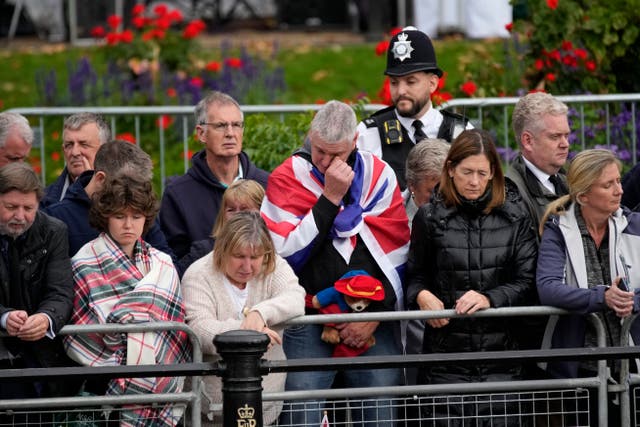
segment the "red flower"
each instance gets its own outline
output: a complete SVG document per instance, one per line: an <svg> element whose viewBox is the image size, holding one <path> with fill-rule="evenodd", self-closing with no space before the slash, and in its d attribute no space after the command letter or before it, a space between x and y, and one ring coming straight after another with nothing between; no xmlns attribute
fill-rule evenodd
<svg viewBox="0 0 640 427"><path fill-rule="evenodd" d="M548 53L549 58L553 59L557 61L560 61L561 57L559 50L555 49L554 50Z"/></svg>
<svg viewBox="0 0 640 427"><path fill-rule="evenodd" d="M566 40L562 42L561 47L564 50L569 51L573 49L573 46L571 41L566 41Z"/></svg>
<svg viewBox="0 0 640 427"><path fill-rule="evenodd" d="M550 82L554 82L556 79L556 75L553 73L547 73L545 77L546 80Z"/></svg>
<svg viewBox="0 0 640 427"><path fill-rule="evenodd" d="M116 30L122 22L122 18L120 16L116 15L110 15L107 19L107 23L109 27L113 30Z"/></svg>
<svg viewBox="0 0 640 427"><path fill-rule="evenodd" d="M390 44L389 41L385 40L386 41L382 41L377 44L375 50L377 56L380 56L386 53Z"/></svg>
<svg viewBox="0 0 640 427"><path fill-rule="evenodd" d="M134 27L139 29L144 27L146 23L146 21L144 17L140 16L134 16L132 19L132 24Z"/></svg>
<svg viewBox="0 0 640 427"><path fill-rule="evenodd" d="M505 29L509 32L512 32L513 28L513 23L512 22L505 25Z"/></svg>
<svg viewBox="0 0 640 427"><path fill-rule="evenodd" d="M574 51L574 55L579 58L583 60L585 60L588 56L588 52L585 50L580 48L576 48Z"/></svg>
<svg viewBox="0 0 640 427"><path fill-rule="evenodd" d="M212 72L217 72L220 70L221 66L219 62L215 61L211 61L206 64L205 69Z"/></svg>
<svg viewBox="0 0 640 427"><path fill-rule="evenodd" d="M585 66L585 67L588 71L592 72L596 70L596 65L595 61L586 61Z"/></svg>
<svg viewBox="0 0 640 427"><path fill-rule="evenodd" d="M242 68L243 64L242 60L239 58L228 58L224 60L225 64L225 65L231 68L235 68L237 69Z"/></svg>
<svg viewBox="0 0 640 427"><path fill-rule="evenodd" d="M378 98L380 102L386 105L392 105L392 101L390 91L390 83L388 78L385 78L385 79L381 88L378 92Z"/></svg>
<svg viewBox="0 0 640 427"><path fill-rule="evenodd" d="M163 30L167 30L171 26L171 22L168 16L161 16L155 21L155 25L157 29Z"/></svg>
<svg viewBox="0 0 640 427"><path fill-rule="evenodd" d="M203 83L204 83L202 78L196 76L190 79L190 84L196 87L201 88L203 87Z"/></svg>
<svg viewBox="0 0 640 427"><path fill-rule="evenodd" d="M59 140L60 136L60 132L58 131L53 131L51 134L51 136L52 140L56 141Z"/></svg>
<svg viewBox="0 0 640 427"><path fill-rule="evenodd" d="M474 93L475 93L477 89L477 85L472 81L468 81L464 83L463 83L460 88L462 92L466 94L468 97L472 97Z"/></svg>
<svg viewBox="0 0 640 427"><path fill-rule="evenodd" d="M167 6L163 4L158 4L160 5L155 6L153 10L154 14L158 17L162 17L166 15L168 11L168 10Z"/></svg>
<svg viewBox="0 0 640 427"><path fill-rule="evenodd" d="M60 160L61 156L59 152L57 151L55 151L51 153L51 157L52 161L56 162Z"/></svg>
<svg viewBox="0 0 640 427"><path fill-rule="evenodd" d="M453 96L448 92L444 92L436 91L431 94L431 99L434 104L439 105L452 99L453 99Z"/></svg>
<svg viewBox="0 0 640 427"><path fill-rule="evenodd" d="M137 16L143 14L144 12L145 7L143 4L137 3L132 9L132 14L133 16Z"/></svg>
<svg viewBox="0 0 640 427"><path fill-rule="evenodd" d="M103 26L94 26L90 31L90 35L95 38L102 38L105 36L106 32Z"/></svg>
<svg viewBox="0 0 640 427"><path fill-rule="evenodd" d="M173 9L168 15L168 17L171 21L176 22L180 22L183 20L183 16L181 12L177 9Z"/></svg>
<svg viewBox="0 0 640 427"><path fill-rule="evenodd" d="M116 33L108 33L106 36L106 41L108 45L117 45L119 41L119 35Z"/></svg>
<svg viewBox="0 0 640 427"><path fill-rule="evenodd" d="M161 115L156 121L157 126L163 128L161 129L166 129L172 124L174 120L173 117L166 115Z"/></svg>
<svg viewBox="0 0 640 427"><path fill-rule="evenodd" d="M436 91L437 90L439 90L443 89L446 84L447 72L444 72L441 78L440 77L438 83Z"/></svg>
<svg viewBox="0 0 640 427"><path fill-rule="evenodd" d="M122 41L124 43L131 43L133 40L133 33L131 30L127 29L120 33L120 41Z"/></svg>
<svg viewBox="0 0 640 427"><path fill-rule="evenodd" d="M126 132L124 133L123 133L116 135L116 139L125 141L135 144L136 142L135 136L132 133Z"/></svg>
<svg viewBox="0 0 640 427"><path fill-rule="evenodd" d="M192 155L193 157L193 152L192 150L188 150L186 153L186 155L184 151L181 153L181 156L184 160L184 158L191 159Z"/></svg>
<svg viewBox="0 0 640 427"><path fill-rule="evenodd" d="M167 96L171 98L175 98L177 96L177 92L175 88L171 87L169 88L168 88L166 92Z"/></svg>
<svg viewBox="0 0 640 427"><path fill-rule="evenodd" d="M402 31L402 28L400 27L395 27L391 29L389 33L390 36L393 37Z"/></svg>
<svg viewBox="0 0 640 427"><path fill-rule="evenodd" d="M550 9L555 10L558 6L559 0L546 0L547 5Z"/></svg>
<svg viewBox="0 0 640 427"><path fill-rule="evenodd" d="M203 31L206 27L205 23L201 20L194 20L189 22L185 28L183 32L183 38L187 39L191 39L196 37L199 33Z"/></svg>
<svg viewBox="0 0 640 427"><path fill-rule="evenodd" d="M543 60L539 59L536 59L534 63L534 68L539 71L544 67L544 63Z"/></svg>
<svg viewBox="0 0 640 427"><path fill-rule="evenodd" d="M569 66L574 65L576 61L575 58L570 55L566 55L562 57L562 61L564 64Z"/></svg>

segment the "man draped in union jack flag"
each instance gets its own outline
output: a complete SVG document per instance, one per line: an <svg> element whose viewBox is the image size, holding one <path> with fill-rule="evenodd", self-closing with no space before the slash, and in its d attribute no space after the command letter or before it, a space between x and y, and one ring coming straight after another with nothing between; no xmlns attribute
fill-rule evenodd
<svg viewBox="0 0 640 427"><path fill-rule="evenodd" d="M368 309L382 311L402 308L403 297L402 282L409 242L408 222L394 172L386 163L369 153L356 151L356 117L352 108L342 102L330 101L321 108L314 118L305 145L271 173L261 211L269 228L277 250L291 265L309 296L329 287L349 270L363 270L383 283L385 290L385 300L372 303ZM399 326L390 322L360 322L337 325L343 344L357 348L362 347L373 334L376 344L362 354L366 356L400 354ZM285 330L283 345L287 358L332 357L333 345L321 341L322 325L302 325ZM344 382L347 387L391 386L401 384L401 371L396 369L344 371ZM330 389L336 371L288 373L285 390ZM295 425L306 423L320 425L322 402L291 403L291 409L283 411L283 423ZM390 403L352 415L366 421L394 420ZM307 308L307 313L316 313L312 308Z"/></svg>

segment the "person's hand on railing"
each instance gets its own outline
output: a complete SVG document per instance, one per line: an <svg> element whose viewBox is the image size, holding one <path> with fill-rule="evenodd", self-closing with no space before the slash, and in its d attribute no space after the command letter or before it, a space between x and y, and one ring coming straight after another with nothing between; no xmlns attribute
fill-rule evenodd
<svg viewBox="0 0 640 427"><path fill-rule="evenodd" d="M374 333L380 322L355 322L353 323L341 323L336 325L336 329L340 330L340 338L345 345L355 348L360 348L367 344Z"/></svg>
<svg viewBox="0 0 640 427"><path fill-rule="evenodd" d="M421 310L444 310L444 305L441 300L428 290L423 290L419 292L416 300ZM428 325L434 328L439 328L445 326L449 323L449 318L441 318L439 319L427 319L426 322Z"/></svg>
<svg viewBox="0 0 640 427"><path fill-rule="evenodd" d="M259 312L257 311L250 311L246 313L245 317L242 322L240 328L245 329L254 330L266 334L270 339L269 349L276 344L282 344L282 340L279 334L275 331L269 328Z"/></svg>
<svg viewBox="0 0 640 427"><path fill-rule="evenodd" d="M612 285L605 291L604 296L605 304L615 312L618 317L623 318L628 316L632 313L634 304L634 293L622 289L618 286L621 279L620 277L616 277L613 281Z"/></svg>
<svg viewBox="0 0 640 427"><path fill-rule="evenodd" d="M470 290L461 296L456 302L455 307L456 313L461 314L472 314L479 310L489 308L490 306L490 302L488 298L482 294L476 291Z"/></svg>

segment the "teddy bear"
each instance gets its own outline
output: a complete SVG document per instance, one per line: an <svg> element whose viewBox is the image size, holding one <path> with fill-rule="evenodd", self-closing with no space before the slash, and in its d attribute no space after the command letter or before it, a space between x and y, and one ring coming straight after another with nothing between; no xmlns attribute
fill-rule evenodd
<svg viewBox="0 0 640 427"><path fill-rule="evenodd" d="M319 292L311 298L311 306L321 314L333 314L364 311L373 301L382 301L384 297L384 289L382 283L377 279L371 276L365 270L351 270L345 274L330 287ZM323 341L335 345L333 357L351 357L360 355L375 344L375 339L372 335L367 343L360 348L351 347L341 342L339 331L335 328L335 324L325 324L321 337Z"/></svg>

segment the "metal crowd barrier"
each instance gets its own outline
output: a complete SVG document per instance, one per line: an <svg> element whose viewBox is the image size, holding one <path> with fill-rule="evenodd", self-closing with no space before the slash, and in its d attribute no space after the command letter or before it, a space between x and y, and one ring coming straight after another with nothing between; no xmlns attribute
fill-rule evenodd
<svg viewBox="0 0 640 427"><path fill-rule="evenodd" d="M376 420L381 425L431 425L444 421L420 414L420 409L457 405L465 410L461 419L443 420L471 423L479 417L473 408L490 403L503 410L489 417L498 425L506 420L519 419L525 425L590 425L590 411L597 410L599 427L607 426L609 393L620 398L621 426L638 425L637 415L640 407L633 385L640 383L638 375L628 377L623 369L619 382L611 385L605 360L619 359L623 361L640 356L640 349L623 341L619 347L606 347L604 327L594 314L588 316L596 332L599 348L434 354L274 361L260 360L268 344L267 336L251 331L233 331L217 336L214 341L222 358L220 362L203 363L199 342L191 330L184 324L168 322L128 325L65 326L62 334L148 331L162 329L182 330L188 333L194 347L193 362L179 365L57 368L20 370L0 370L0 381L14 381L20 378L26 381L95 376L102 378L166 376L192 376L192 390L180 393L134 396L84 397L13 400L0 400L0 413L13 413L34 408L68 413L70 409L93 414L96 406L126 404L150 405L171 402L191 408L190 415L183 425L199 427L200 423L200 381L202 375L217 375L223 378L223 409L224 425L261 427L261 401L287 401L301 403L290 410L305 411L305 402L313 399L331 402L351 414L364 409L394 407L394 418ZM268 393L261 391L261 376L274 372L402 367L444 363L469 364L480 362L520 363L547 360L598 360L598 375L590 378L536 380L320 390ZM446 317L468 317L456 314L453 310L415 311L304 316L288 321L288 325L334 322L389 321ZM550 307L513 307L480 311L469 317L504 317L540 315L564 315L570 312ZM636 316L625 319L623 337ZM52 424L32 422L28 425L66 425L60 422ZM630 419L631 401L634 405L634 425ZM352 425L349 419L329 425ZM591 401L597 402L597 408L589 407ZM595 393L595 399L590 399L591 393Z"/></svg>
<svg viewBox="0 0 640 427"><path fill-rule="evenodd" d="M42 177L46 184L45 145L55 143L45 136L45 117L60 117L60 133L62 129L62 118L75 113L86 112L93 112L102 114L109 120L114 136L123 131L118 122L123 118L133 118L133 129L127 128L139 143L143 118L158 119L162 116L168 115L176 118L175 123L180 130L177 135L159 126L157 139L159 158L156 174L159 178L163 191L166 178L166 152L167 144L182 144L183 152L183 166L185 173L189 166L188 147L189 136L193 133L193 106L150 106L130 107L121 106L117 107L49 107L15 108L8 110L25 115L37 123L35 127L40 152ZM573 129L577 134L579 143L583 149L591 144L594 136L601 136L605 146L611 146L614 136L619 139L622 137L630 155L629 163L635 164L638 158L637 145L638 124L636 118L637 111L636 104L640 99L640 94L615 94L611 95L591 95L557 96L572 108ZM515 145L511 130L511 113L519 98L513 97L503 98L478 98L456 99L437 107L442 109L453 110L468 116L476 127L486 126L495 132L498 138L498 144L506 149ZM319 110L321 105L314 104L293 104L291 105L246 105L241 108L246 115L257 114L267 114L283 121L286 115ZM629 135L619 135L620 119L617 115L623 108L628 114L623 127ZM363 106L364 112L371 113L386 106L378 104L368 104ZM587 122L595 117L600 121L597 129L588 131Z"/></svg>
<svg viewBox="0 0 640 427"><path fill-rule="evenodd" d="M576 132L582 149L587 148L594 136L587 132L588 128L587 123L588 117L598 115L601 122L595 133L604 135L604 146L611 147L613 140L613 134L621 129L613 129L617 126L630 127L628 134L628 140L624 141L629 147L631 164L636 164L638 159L638 143L637 103L640 99L640 94L607 94L603 95L561 95L556 97L570 107L570 117L574 122L571 130ZM514 141L511 130L511 114L515 105L520 98L514 97L496 97L492 98L477 98L455 99L442 105L440 108L454 110L467 116L478 127L482 128L489 112L499 115L499 123L491 129L496 130L502 140L496 142L506 148L512 146ZM615 114L621 114L621 105L629 115L623 119L624 124L620 123L620 117L616 118ZM599 111L594 110L598 107Z"/></svg>
<svg viewBox="0 0 640 427"><path fill-rule="evenodd" d="M115 396L78 396L47 398L0 400L0 426L21 426L80 427L106 426L114 423L101 417L105 414L139 409L154 408L158 405L171 404L174 410L178 409L190 416L190 426L200 427L201 376L192 376L190 383L190 390L177 393L165 393ZM44 368L0 370L0 380L25 381L44 381L48 378L82 379L93 378L117 378L163 376L185 376L178 373L169 373L164 375L165 370L170 370L170 365L147 365L143 366ZM184 323L174 322L148 322L132 324L68 325L61 329L59 335L77 335L93 333L102 333L106 334L161 331L181 331L186 333L192 345L192 364L202 364L202 352L199 340L191 328ZM145 425L154 425L154 419L147 419Z"/></svg>

